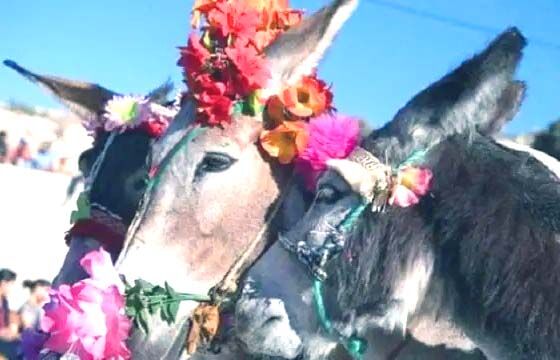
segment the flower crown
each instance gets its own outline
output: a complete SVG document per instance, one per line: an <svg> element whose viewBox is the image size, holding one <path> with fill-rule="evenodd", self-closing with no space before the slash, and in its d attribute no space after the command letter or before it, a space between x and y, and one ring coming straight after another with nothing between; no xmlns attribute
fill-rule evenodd
<svg viewBox="0 0 560 360"><path fill-rule="evenodd" d="M144 97L138 96L121 96L117 95L107 102L103 114L93 116L83 123L84 127L91 133L95 135L99 131L115 132L122 133L130 129L139 129L145 131L150 137L158 137L163 134L178 111L177 105L169 108L155 103Z"/></svg>
<svg viewBox="0 0 560 360"><path fill-rule="evenodd" d="M337 144L333 137L343 134L346 123L354 121L347 118L331 117L333 96L329 87L314 74L302 78L297 84L284 88L280 93L265 100L261 98L261 91L271 78L263 50L280 34L301 21L302 11L289 8L287 0L243 0L239 1L217 0L197 0L194 5L192 26L201 31L190 35L187 46L180 48L181 56L178 63L184 68L185 80L192 96L197 101L196 122L206 126L223 126L230 123L236 115L256 116L264 111L265 130L261 133L260 144L265 152L282 164L297 163L299 169L313 170L308 178L314 178L314 172L324 169L326 165L317 163L316 153L309 146L313 147L312 133L333 139L327 152L346 155L352 150L348 143ZM345 135L353 145L357 142L358 127L356 122ZM342 120L341 124L335 124L335 120ZM330 129L334 133L326 135ZM329 129L320 129L323 125Z"/></svg>

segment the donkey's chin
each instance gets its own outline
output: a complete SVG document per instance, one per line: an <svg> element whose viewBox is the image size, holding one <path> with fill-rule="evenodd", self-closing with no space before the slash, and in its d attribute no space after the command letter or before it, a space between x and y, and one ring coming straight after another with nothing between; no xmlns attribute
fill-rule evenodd
<svg viewBox="0 0 560 360"><path fill-rule="evenodd" d="M186 358L185 345L185 341L187 336L189 325L188 317L185 317L172 324L168 324L156 316L151 316L147 319L149 330L147 334L140 329L134 328L128 341L128 346L132 353L132 359L139 360L166 359L175 359Z"/></svg>

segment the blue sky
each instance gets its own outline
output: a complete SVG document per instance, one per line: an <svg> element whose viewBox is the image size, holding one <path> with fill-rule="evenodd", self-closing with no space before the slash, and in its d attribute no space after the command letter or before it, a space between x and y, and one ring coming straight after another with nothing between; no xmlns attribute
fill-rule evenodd
<svg viewBox="0 0 560 360"><path fill-rule="evenodd" d="M414 94L449 71L467 57L480 50L501 30L511 25L517 25L530 40L518 77L529 84L528 96L519 114L506 130L512 134L539 129L560 116L560 0L473 0L465 1L431 0L362 0L356 14L350 20L320 67L320 74L325 80L334 84L336 106L342 112L367 118L374 127L383 124ZM181 80L180 69L175 65L178 54L176 47L186 42L191 0L134 1L100 0L89 1L63 0L4 0L0 8L0 59L10 58L35 71L96 82L121 93L144 93L169 77L179 85ZM0 68L0 101L11 99L46 107L60 107L56 101L6 68ZM408 6L418 10L483 26L487 31L476 31L397 10L386 3ZM326 0L292 0L293 6L312 11L325 4Z"/></svg>

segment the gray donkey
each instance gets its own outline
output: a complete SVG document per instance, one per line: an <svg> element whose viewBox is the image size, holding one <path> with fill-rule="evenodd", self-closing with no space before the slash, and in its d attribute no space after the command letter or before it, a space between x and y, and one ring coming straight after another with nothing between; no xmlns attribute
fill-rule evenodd
<svg viewBox="0 0 560 360"><path fill-rule="evenodd" d="M333 237L344 239L343 253L328 265L327 271L330 276L325 285L327 307L335 322L335 328L343 335L362 334L371 328L394 329L408 329L416 336L423 337L415 330L442 327L452 329L464 334L491 359L560 359L560 242L560 181L556 173L522 148L512 149L474 131L431 139L428 143L412 142L411 146L394 147L396 140L383 140L383 134L391 129L390 125L366 139L362 147L380 158L387 157L391 165L399 164L413 149L433 147L415 165L431 169L434 177L430 192L416 206L405 208L388 207L385 212L374 212L367 208L348 231L342 231L339 226L353 209L363 203L362 197L354 191L346 180L348 174L341 168L328 170L319 181L315 198L303 218L283 236L284 243L293 244L302 241L313 249L320 248ZM454 111L445 106L438 111L422 111L420 106L414 109L418 123L429 124L435 113L461 122L464 115L486 116L490 108L483 102L479 107L465 103L461 111ZM413 134L405 133L401 139L414 139Z"/></svg>
<svg viewBox="0 0 560 360"><path fill-rule="evenodd" d="M490 44L487 49L417 95L405 107L399 111L393 120L381 129L373 132L365 141L366 148L396 164L403 160L414 149L426 147L439 141L454 133L474 134L478 131L484 134L491 134L499 129L515 115L524 95L524 84L512 79L526 41L517 29L509 29ZM265 302L261 299L240 302L237 311L238 335L247 347L265 352L276 347L284 348L282 335L275 331L275 324L286 320L285 305L294 329L298 330L304 344L304 353L307 358L323 358L337 343L336 339L317 332L317 317L312 308L310 292L311 282L303 267L277 243L257 263L248 273L257 294L279 300ZM288 233L288 241L297 241L327 233L332 224L326 221L318 225L307 215L303 220L301 214L311 201L309 195L294 186L286 202L284 231ZM471 351L474 345L456 325L441 321L428 327L425 322L413 324L407 328L418 340L430 345L445 345ZM383 335L369 338L373 345L365 358L382 359L389 355L391 347L386 345L391 341L395 349L398 345L398 340ZM408 349L422 350L420 344L413 344L403 349L401 359L419 358ZM266 307L276 308L277 317L266 319L259 312ZM529 148L515 145L520 151L529 152L538 158L550 162L548 157ZM452 352L437 353L432 351L426 358L451 358ZM255 342L255 323L263 324L256 329L261 333L259 341ZM319 207L319 203L313 202L312 209ZM323 204L324 209L330 209L330 204ZM291 276L278 276L279 272ZM339 206L348 205L343 200ZM288 231L296 223L295 230ZM276 269L273 273L266 269ZM398 324L404 330L404 324Z"/></svg>

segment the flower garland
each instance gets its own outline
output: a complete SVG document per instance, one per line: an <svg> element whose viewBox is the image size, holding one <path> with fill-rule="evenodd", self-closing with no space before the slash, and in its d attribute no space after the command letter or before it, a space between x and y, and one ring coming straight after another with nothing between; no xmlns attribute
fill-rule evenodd
<svg viewBox="0 0 560 360"><path fill-rule="evenodd" d="M208 126L223 126L230 123L236 115L258 116L266 108L264 130L260 137L260 143L264 151L283 164L291 163L306 147L309 130L307 126L310 119L332 109L332 94L329 87L314 74L301 79L299 83L282 90L280 94L273 96L265 101L260 96L260 90L267 86L270 76L263 50L282 32L299 23L302 17L302 11L290 9L287 0L242 0L238 1L218 0L197 0L194 6L192 26L200 29L200 34L191 34L186 47L181 47L181 56L178 63L183 67L187 84L193 97L197 102L197 123Z"/></svg>
<svg viewBox="0 0 560 360"><path fill-rule="evenodd" d="M122 96L116 95L105 106L104 113L100 116L96 115L91 117L82 124L91 134L95 135L98 131L116 132L121 133L131 129L139 129L146 132L151 137L159 137L163 134L178 111L176 107L170 108L154 103L145 97L137 96Z"/></svg>

